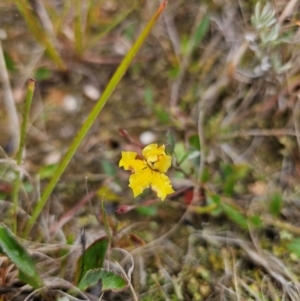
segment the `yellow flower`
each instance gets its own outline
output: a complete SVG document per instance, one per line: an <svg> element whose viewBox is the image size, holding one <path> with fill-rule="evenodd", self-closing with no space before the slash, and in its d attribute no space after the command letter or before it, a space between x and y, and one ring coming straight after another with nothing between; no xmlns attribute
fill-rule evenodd
<svg viewBox="0 0 300 301"><path fill-rule="evenodd" d="M142 193L146 188L151 187L163 201L167 195L174 192L169 179L165 174L171 165L171 156L166 155L164 145L160 146L156 144L150 144L143 149L142 153L143 157L140 157L137 153L129 151L122 151L122 157L119 163L119 167L122 167L126 170L130 170L132 174L129 180L129 186L133 191L135 197Z"/></svg>

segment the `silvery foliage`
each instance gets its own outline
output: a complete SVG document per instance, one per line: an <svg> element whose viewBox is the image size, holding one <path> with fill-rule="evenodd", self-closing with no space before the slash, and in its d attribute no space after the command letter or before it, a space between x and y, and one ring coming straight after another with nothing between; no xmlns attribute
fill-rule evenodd
<svg viewBox="0 0 300 301"><path fill-rule="evenodd" d="M260 62L260 64L253 70L258 76L262 75L271 70L275 71L278 75L282 73L291 67L290 63L282 64L280 56L280 52L277 51L276 46L280 44L283 40L279 37L280 31L280 27L279 23L276 18L276 14L275 10L271 4L267 3L263 7L260 1L255 6L254 13L251 18L251 23L255 31L255 33L246 34L245 37L249 43L251 49L253 50Z"/></svg>

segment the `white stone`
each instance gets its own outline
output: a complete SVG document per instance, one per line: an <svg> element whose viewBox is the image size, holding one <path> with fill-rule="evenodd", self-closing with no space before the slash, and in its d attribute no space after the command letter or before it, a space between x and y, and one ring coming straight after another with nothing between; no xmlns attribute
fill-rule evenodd
<svg viewBox="0 0 300 301"><path fill-rule="evenodd" d="M149 131L144 131L146 132L141 133L139 137L140 140L143 145L147 145L156 141L156 136L153 132Z"/></svg>
<svg viewBox="0 0 300 301"><path fill-rule="evenodd" d="M90 84L87 84L83 86L83 92L86 97L94 101L96 101L100 98L101 94L100 90L96 87L95 86Z"/></svg>

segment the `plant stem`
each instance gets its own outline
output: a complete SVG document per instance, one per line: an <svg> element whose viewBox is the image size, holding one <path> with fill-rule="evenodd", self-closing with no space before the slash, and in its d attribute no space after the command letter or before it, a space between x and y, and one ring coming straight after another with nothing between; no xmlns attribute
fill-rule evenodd
<svg viewBox="0 0 300 301"><path fill-rule="evenodd" d="M35 87L35 80L31 79L30 78L27 90L27 94L26 98L22 124L21 126L21 130L19 148L16 157L17 168L16 173L16 178L13 190L12 199L13 197L13 229L15 234L17 234L17 219L18 199L19 195L20 179L20 172L18 168L20 166L21 166L22 161L22 157L25 144L26 132L29 115L30 110L34 91Z"/></svg>

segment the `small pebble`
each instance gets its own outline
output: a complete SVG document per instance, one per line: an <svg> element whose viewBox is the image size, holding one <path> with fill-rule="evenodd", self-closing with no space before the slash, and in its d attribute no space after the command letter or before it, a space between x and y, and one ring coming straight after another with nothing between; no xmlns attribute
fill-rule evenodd
<svg viewBox="0 0 300 301"><path fill-rule="evenodd" d="M139 137L140 140L143 145L147 145L156 141L156 135L152 132L148 131L144 131L146 132L141 133Z"/></svg>
<svg viewBox="0 0 300 301"><path fill-rule="evenodd" d="M45 165L50 165L55 164L59 162L61 158L61 152L57 151L53 151L51 152L46 156L45 157L43 161Z"/></svg>
<svg viewBox="0 0 300 301"><path fill-rule="evenodd" d="M96 101L100 98L101 94L100 90L96 87L95 86L90 84L87 84L83 86L83 94L88 98L94 101Z"/></svg>
<svg viewBox="0 0 300 301"><path fill-rule="evenodd" d="M64 96L63 101L63 108L64 108L66 112L73 112L78 111L79 107L78 103L78 99L72 95L68 94Z"/></svg>

